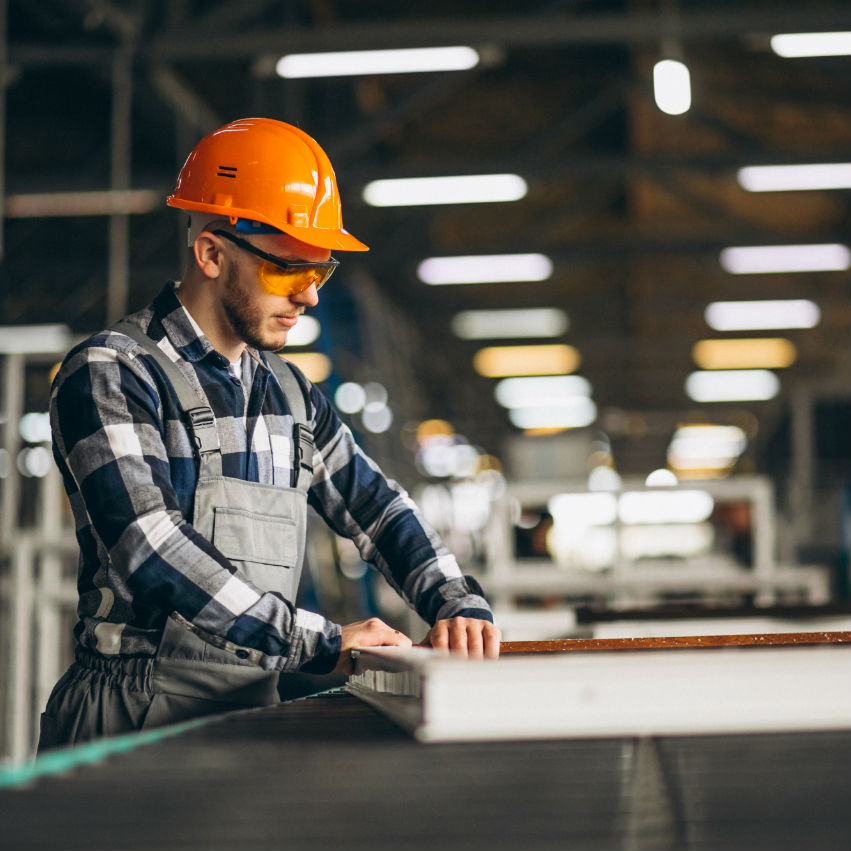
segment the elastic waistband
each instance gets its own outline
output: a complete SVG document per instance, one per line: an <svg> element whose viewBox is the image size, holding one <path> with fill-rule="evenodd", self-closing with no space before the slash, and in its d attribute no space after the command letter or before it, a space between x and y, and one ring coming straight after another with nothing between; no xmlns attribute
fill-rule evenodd
<svg viewBox="0 0 851 851"><path fill-rule="evenodd" d="M75 661L78 668L92 675L98 675L106 680L108 685L133 690L150 692L154 661L154 657L129 657L119 656L111 658L103 656L78 645L75 649Z"/></svg>
<svg viewBox="0 0 851 851"><path fill-rule="evenodd" d="M166 693L206 700L231 703L237 706L265 706L279 701L277 690L278 672L267 671L254 666L242 666L209 662L200 660L142 657L104 657L78 645L75 651L75 664L68 673L76 681L96 680L109 687L154 694Z"/></svg>

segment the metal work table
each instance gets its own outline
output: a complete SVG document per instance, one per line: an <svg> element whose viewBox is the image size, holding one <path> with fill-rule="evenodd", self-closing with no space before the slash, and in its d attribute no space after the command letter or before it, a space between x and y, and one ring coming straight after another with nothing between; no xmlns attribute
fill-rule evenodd
<svg viewBox="0 0 851 851"><path fill-rule="evenodd" d="M166 738L114 754L98 762L0 791L0 849L129 849L370 849L466 851L477 848L558 851L601 849L727 849L847 849L851 844L851 739L846 732L569 740L420 745L352 695L339 691L265 708L220 716Z"/></svg>

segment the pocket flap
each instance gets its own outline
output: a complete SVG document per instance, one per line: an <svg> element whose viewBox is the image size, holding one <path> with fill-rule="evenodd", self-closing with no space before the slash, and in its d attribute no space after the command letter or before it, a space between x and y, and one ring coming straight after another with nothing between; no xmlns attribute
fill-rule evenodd
<svg viewBox="0 0 851 851"><path fill-rule="evenodd" d="M293 567L297 558L297 533L296 522L291 519L272 516L237 508L214 507L213 543L220 552L230 559L266 564Z"/></svg>

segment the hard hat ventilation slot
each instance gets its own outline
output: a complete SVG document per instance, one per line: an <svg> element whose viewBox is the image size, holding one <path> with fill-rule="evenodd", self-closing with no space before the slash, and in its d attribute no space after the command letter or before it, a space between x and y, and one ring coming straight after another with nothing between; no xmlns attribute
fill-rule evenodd
<svg viewBox="0 0 851 851"><path fill-rule="evenodd" d="M237 167L221 165L218 167L217 176L233 178L237 177Z"/></svg>

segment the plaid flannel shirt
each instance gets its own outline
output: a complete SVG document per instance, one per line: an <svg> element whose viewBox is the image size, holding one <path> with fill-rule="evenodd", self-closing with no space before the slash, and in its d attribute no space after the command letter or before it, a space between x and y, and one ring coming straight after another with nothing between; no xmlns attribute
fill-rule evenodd
<svg viewBox="0 0 851 851"><path fill-rule="evenodd" d="M333 669L341 648L341 627L318 614L297 608L276 593L256 589L192 524L197 466L186 427L169 382L153 358L128 336L105 330L69 351L53 384L50 409L54 452L72 508L80 550L78 623L74 633L80 645L104 655L154 656L167 615L174 610L203 631L261 653L260 666L271 670L324 672ZM456 615L493 620L487 602L465 580L454 557L406 493L361 450L324 395L299 372L308 400L308 419L315 438L314 473L307 501L337 534L353 539L361 554L428 623ZM228 361L214 349L177 298L175 283L169 283L150 306L128 318L146 331L206 399L215 415L224 476L286 487L291 486L293 421L286 398L260 352L246 349L237 365L241 378L228 371Z"/></svg>

